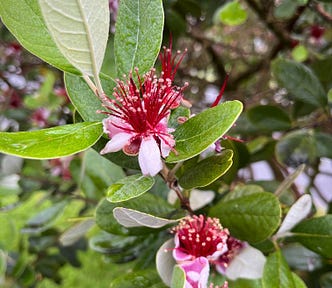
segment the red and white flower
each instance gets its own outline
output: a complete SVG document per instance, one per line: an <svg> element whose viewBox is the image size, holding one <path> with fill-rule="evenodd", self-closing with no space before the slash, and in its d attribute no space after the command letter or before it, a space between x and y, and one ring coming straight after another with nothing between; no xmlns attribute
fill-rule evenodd
<svg viewBox="0 0 332 288"><path fill-rule="evenodd" d="M170 49L166 49L164 53L161 57L163 70L160 77L156 76L155 69L152 69L141 78L136 68L134 77L131 72L125 81L118 80L113 94L114 98L103 102L104 107L109 111L101 111L110 116L103 121L104 131L111 139L100 153L104 154L121 150L128 155L138 155L139 164L143 174L154 176L162 169L163 165L161 157L165 158L169 155L170 151L174 150L175 142L172 134L173 130L168 127L167 124L171 109L178 107L183 99L183 91L187 85L180 87L173 84L176 71L183 57L179 59L172 57Z"/></svg>
<svg viewBox="0 0 332 288"><path fill-rule="evenodd" d="M203 215L187 217L180 221L179 225L172 229L172 232L175 233L175 247L173 251L173 256L177 263L184 271L186 275L186 288L206 288L207 285L210 267L209 264L218 260L220 256L228 251L227 242L229 235L228 229L224 229L217 218L204 217Z"/></svg>

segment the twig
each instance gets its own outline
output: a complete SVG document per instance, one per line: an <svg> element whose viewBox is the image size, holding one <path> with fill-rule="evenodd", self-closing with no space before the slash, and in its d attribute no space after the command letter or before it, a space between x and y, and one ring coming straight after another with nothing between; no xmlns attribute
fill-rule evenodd
<svg viewBox="0 0 332 288"><path fill-rule="evenodd" d="M323 18L327 21L331 23L332 23L332 15L328 13L320 3L314 3L312 6L313 10L315 11Z"/></svg>

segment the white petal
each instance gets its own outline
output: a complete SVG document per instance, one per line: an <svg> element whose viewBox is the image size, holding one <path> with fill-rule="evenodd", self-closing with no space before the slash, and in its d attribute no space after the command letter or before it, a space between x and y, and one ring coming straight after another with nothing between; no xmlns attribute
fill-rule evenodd
<svg viewBox="0 0 332 288"><path fill-rule="evenodd" d="M162 169L162 162L159 148L155 140L151 137L142 140L139 152L138 159L140 167L142 171L143 175L147 175L154 176Z"/></svg>
<svg viewBox="0 0 332 288"><path fill-rule="evenodd" d="M100 152L100 154L104 154L121 150L125 144L127 144L129 140L133 135L128 133L119 133L113 136L113 137Z"/></svg>

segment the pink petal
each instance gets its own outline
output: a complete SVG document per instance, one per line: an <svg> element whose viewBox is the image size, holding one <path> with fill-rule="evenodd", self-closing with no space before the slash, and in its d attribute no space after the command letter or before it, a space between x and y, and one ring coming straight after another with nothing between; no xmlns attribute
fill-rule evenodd
<svg viewBox="0 0 332 288"><path fill-rule="evenodd" d="M209 275L209 263L206 257L199 257L192 261L183 263L184 264L180 264L180 266L184 271L186 275L186 279L185 288L207 288L208 279Z"/></svg>
<svg viewBox="0 0 332 288"><path fill-rule="evenodd" d="M116 134L125 132L128 133L127 131L130 130L132 130L132 127L127 123L117 117L111 116L107 117L109 118L103 119L103 127L104 133L109 134L107 135L111 138L115 136ZM118 127L123 127L123 129L122 129Z"/></svg>
<svg viewBox="0 0 332 288"><path fill-rule="evenodd" d="M175 245L175 247L173 251L173 258L178 262L187 261L192 259L193 257L193 256L186 253L181 249L180 248L180 242L177 234L176 234L174 239Z"/></svg>
<svg viewBox="0 0 332 288"><path fill-rule="evenodd" d="M147 175L154 176L162 169L162 162L159 148L155 140L151 137L148 137L142 140L139 152L138 159L140 167L142 171L143 175Z"/></svg>
<svg viewBox="0 0 332 288"><path fill-rule="evenodd" d="M133 135L129 133L125 133L123 132L115 135L112 138L100 152L100 154L104 154L121 150L125 144L127 144L130 138L134 136Z"/></svg>

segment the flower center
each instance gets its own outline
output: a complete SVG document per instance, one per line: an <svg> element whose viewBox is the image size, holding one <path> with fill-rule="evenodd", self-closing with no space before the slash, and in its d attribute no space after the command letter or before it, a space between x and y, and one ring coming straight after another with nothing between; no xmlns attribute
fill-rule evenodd
<svg viewBox="0 0 332 288"><path fill-rule="evenodd" d="M185 86L181 88L172 85L171 79L158 78L155 74L155 70L152 69L141 79L136 68L137 84L135 82L131 73L126 83L122 81L118 80L113 95L115 99L109 99L109 105L104 106L110 111L106 113L122 119L124 122L129 124L132 128L125 128L130 132L144 135L155 134L153 133L159 134L160 132L157 127L161 120L169 115L170 109L174 107L174 103L178 102L182 95L183 90ZM122 129L124 127L117 127Z"/></svg>
<svg viewBox="0 0 332 288"><path fill-rule="evenodd" d="M192 217L187 217L181 221L177 227L173 228L173 233L177 233L178 238L180 243L179 248L184 252L195 257L205 257L212 256L215 252L220 251L226 246L226 242L228 237L228 230L223 228L217 218L212 218L208 217L206 218L202 215L197 216L195 215Z"/></svg>

